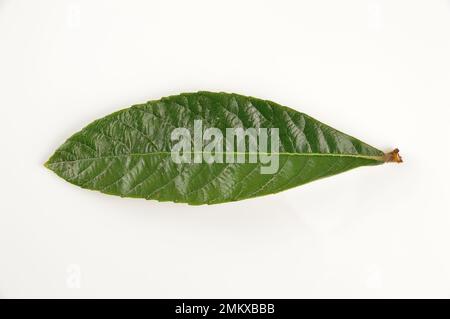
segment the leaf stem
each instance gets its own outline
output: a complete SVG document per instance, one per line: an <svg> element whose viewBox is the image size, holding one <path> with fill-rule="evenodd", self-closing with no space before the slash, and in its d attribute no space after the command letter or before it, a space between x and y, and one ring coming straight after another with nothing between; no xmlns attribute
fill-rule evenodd
<svg viewBox="0 0 450 319"><path fill-rule="evenodd" d="M397 148L394 149L394 150L390 152L385 154L384 159L385 162L390 163L390 162L397 163L401 163L403 162L402 158L399 153L399 149Z"/></svg>

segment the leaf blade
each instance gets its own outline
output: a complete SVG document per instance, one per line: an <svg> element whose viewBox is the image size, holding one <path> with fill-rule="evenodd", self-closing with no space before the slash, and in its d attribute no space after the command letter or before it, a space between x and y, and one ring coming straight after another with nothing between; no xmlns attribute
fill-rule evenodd
<svg viewBox="0 0 450 319"><path fill-rule="evenodd" d="M307 115L272 102L235 94L206 92L182 94L140 104L113 113L92 123L68 139L49 159L46 166L72 184L114 195L180 202L191 204L213 204L256 197L274 193L361 166L383 164L385 156L383 152L359 140L320 122ZM170 158L170 134L174 128L185 127L193 132L193 121L201 118L205 127L217 127L223 132L229 127L280 128L280 167L277 174L266 176L259 174L258 168L262 165L248 163L240 164L174 164Z"/></svg>

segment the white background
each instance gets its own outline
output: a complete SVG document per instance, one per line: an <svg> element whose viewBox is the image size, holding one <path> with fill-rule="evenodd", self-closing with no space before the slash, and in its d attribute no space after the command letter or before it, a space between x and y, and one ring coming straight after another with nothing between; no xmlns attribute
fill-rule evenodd
<svg viewBox="0 0 450 319"><path fill-rule="evenodd" d="M42 1L0 0L0 170L0 297L148 297L152 298L205 297L265 298L338 297L450 297L449 111L450 107L450 0L256 1L116 1L48 0ZM41 165L65 139L95 119L132 104L172 94L199 90L228 91L269 99L297 109L386 151L398 146L406 163L361 168L275 195L211 207L199 207L109 196L72 186Z"/></svg>

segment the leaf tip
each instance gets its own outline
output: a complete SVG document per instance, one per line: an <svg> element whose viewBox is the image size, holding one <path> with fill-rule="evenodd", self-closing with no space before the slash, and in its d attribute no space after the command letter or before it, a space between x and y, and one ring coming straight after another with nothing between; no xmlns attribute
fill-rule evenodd
<svg viewBox="0 0 450 319"><path fill-rule="evenodd" d="M403 161L403 160L399 153L399 149L397 148L394 149L394 150L390 152L385 154L385 156L384 161L387 162L398 163L402 163Z"/></svg>
<svg viewBox="0 0 450 319"><path fill-rule="evenodd" d="M43 162L43 166L46 168L51 170L50 165L51 164L49 160L47 160L44 164Z"/></svg>

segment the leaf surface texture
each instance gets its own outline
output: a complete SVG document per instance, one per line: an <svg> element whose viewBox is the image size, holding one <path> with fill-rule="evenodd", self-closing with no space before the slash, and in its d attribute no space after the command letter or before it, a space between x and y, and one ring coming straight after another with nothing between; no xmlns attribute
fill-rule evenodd
<svg viewBox="0 0 450 319"><path fill-rule="evenodd" d="M56 150L45 165L67 181L76 185L108 194L165 201L181 202L196 205L229 202L275 193L322 178L340 173L361 166L384 164L384 152L293 109L268 101L236 94L204 92L182 94L140 104L119 111L95 121L72 136ZM226 128L279 128L279 168L276 174L260 174L261 163L188 163L176 164L171 157L172 140L170 135L175 128L186 127L194 136L194 120L202 120L203 130L214 127L220 129L225 136Z"/></svg>

